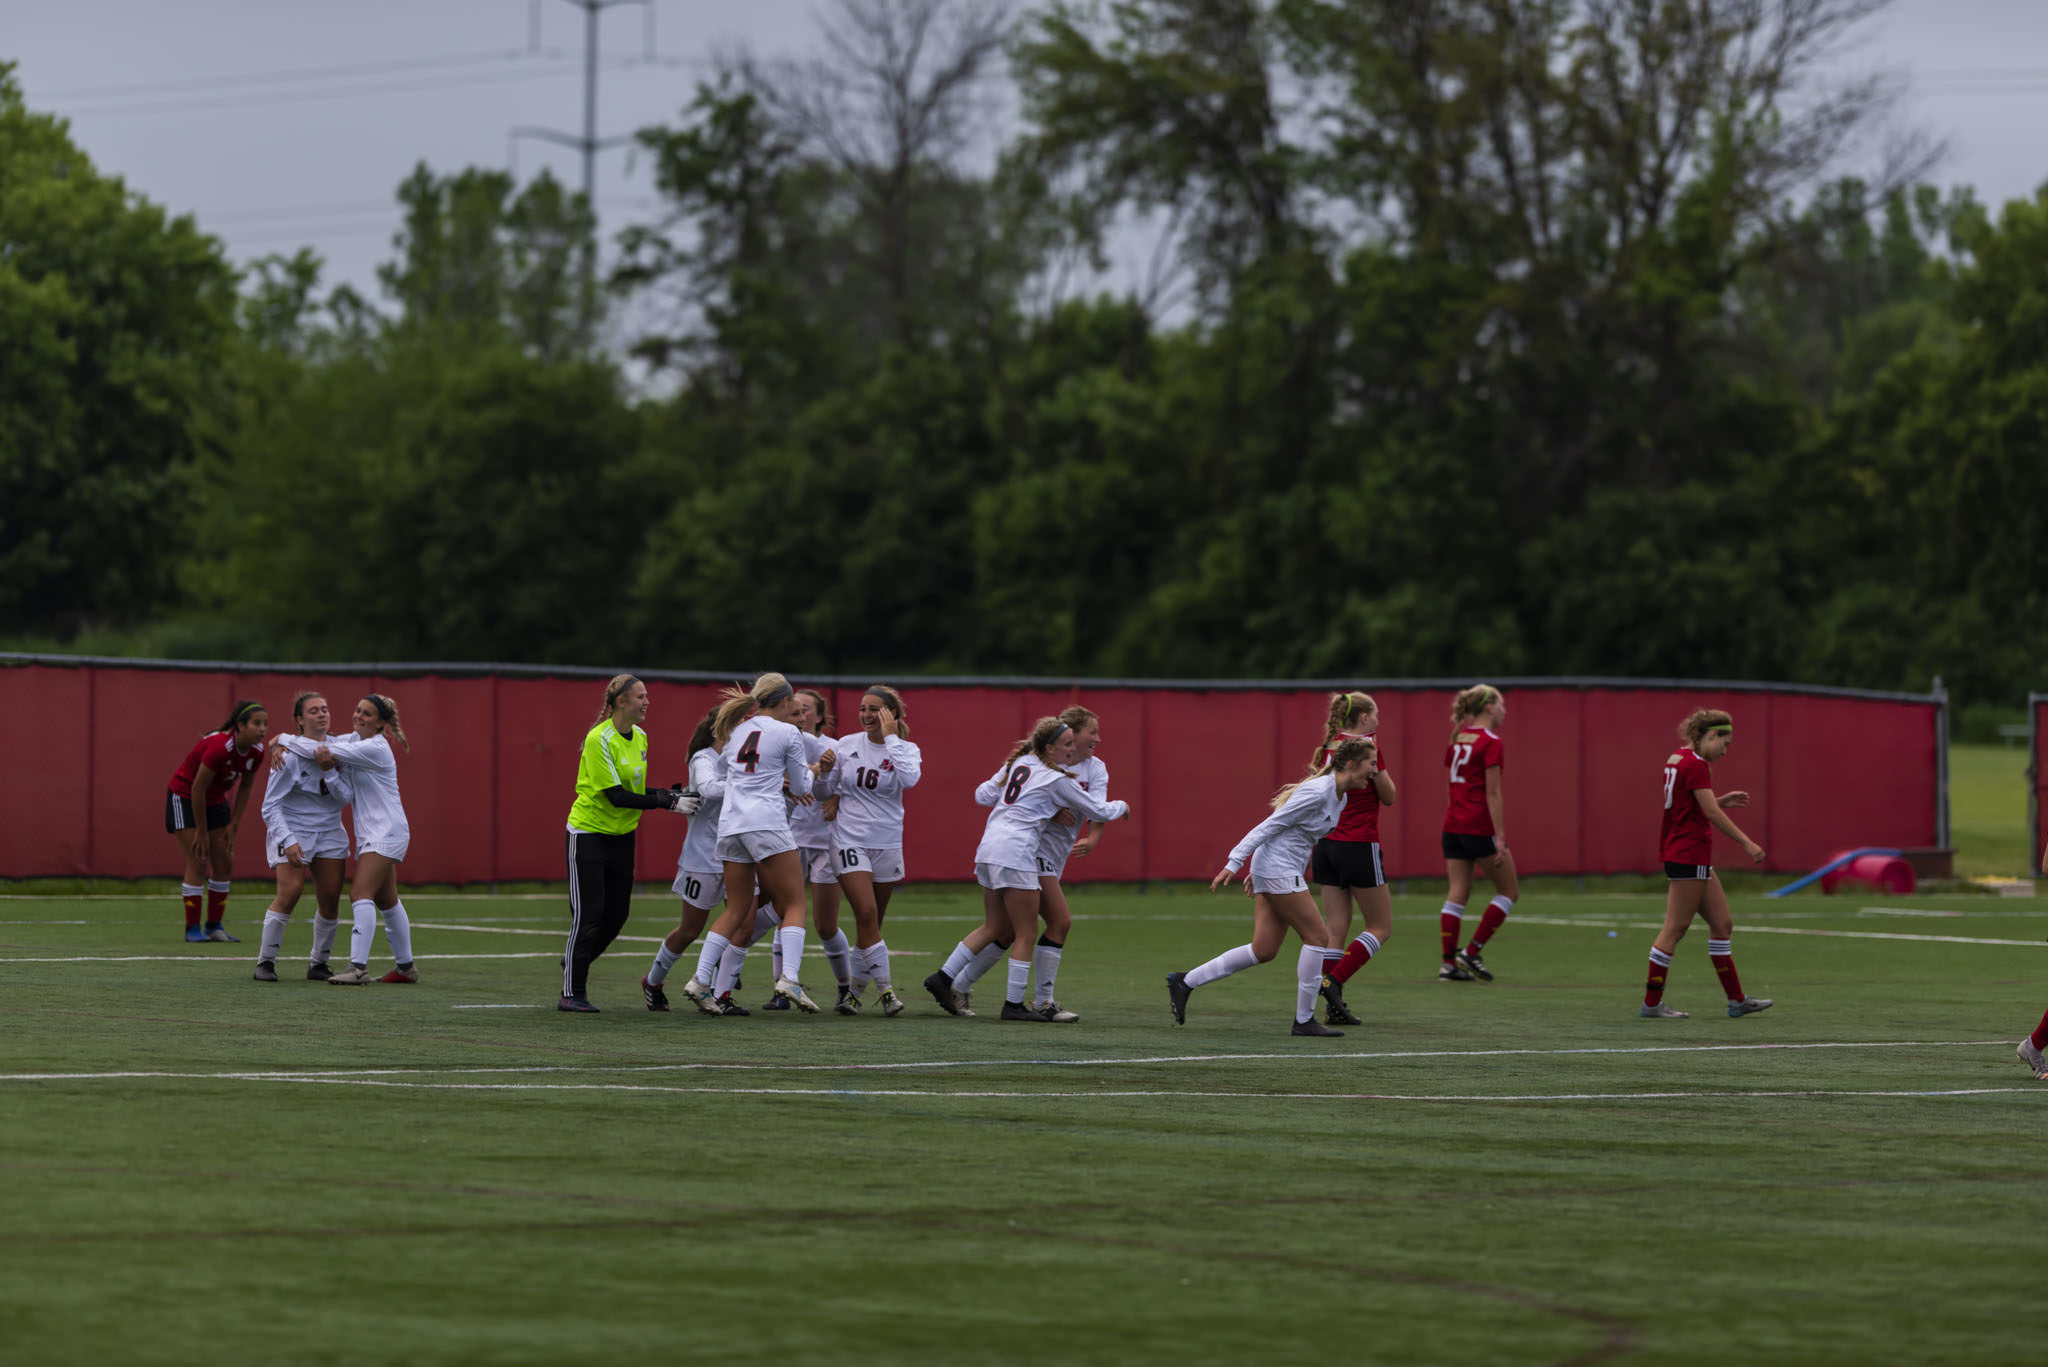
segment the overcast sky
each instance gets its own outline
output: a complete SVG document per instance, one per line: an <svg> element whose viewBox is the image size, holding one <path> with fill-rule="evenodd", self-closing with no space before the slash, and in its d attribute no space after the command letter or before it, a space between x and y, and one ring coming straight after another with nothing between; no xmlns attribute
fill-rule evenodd
<svg viewBox="0 0 2048 1367"><path fill-rule="evenodd" d="M374 265L386 257L397 218L391 191L418 160L440 171L509 164L508 133L523 124L581 134L584 11L567 0L540 0L539 55L529 55L530 0L0 0L0 60L13 60L31 107L62 114L97 165L173 211L190 212L240 260L309 244L330 262L329 282L348 281L374 295ZM1908 69L1915 88L1907 112L1952 147L1937 180L1972 185L1990 203L2032 193L2048 172L2048 5L2036 0L1896 0L1858 56L1863 63ZM742 41L767 54L805 54L815 43L817 0L653 0L658 62L642 62L645 6L624 3L602 13L599 133L607 136L674 119L715 47ZM596 197L607 236L650 209L648 167L617 150L599 154ZM547 165L572 186L581 185L577 152L528 140L515 153L522 176Z"/></svg>

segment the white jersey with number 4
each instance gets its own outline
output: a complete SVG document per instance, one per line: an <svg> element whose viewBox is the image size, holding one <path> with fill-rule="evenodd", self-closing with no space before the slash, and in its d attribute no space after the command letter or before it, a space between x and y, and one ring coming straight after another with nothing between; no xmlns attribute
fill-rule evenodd
<svg viewBox="0 0 2048 1367"><path fill-rule="evenodd" d="M726 765L726 791L718 828L719 838L756 831L783 832L789 831L789 804L784 795L784 782L791 797L811 794L813 786L802 732L793 725L765 715L757 715L738 724L720 753Z"/></svg>
<svg viewBox="0 0 2048 1367"><path fill-rule="evenodd" d="M1123 801L1100 802L1064 772L1028 756L1020 757L1006 774L997 774L995 800L975 856L975 863L1036 873L1038 852L1045 827L1063 807L1086 819L1107 822L1122 818L1129 809Z"/></svg>

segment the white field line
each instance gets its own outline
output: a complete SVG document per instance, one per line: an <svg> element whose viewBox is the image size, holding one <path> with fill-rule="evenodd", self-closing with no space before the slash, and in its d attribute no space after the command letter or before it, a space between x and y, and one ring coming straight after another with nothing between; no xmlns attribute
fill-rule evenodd
<svg viewBox="0 0 2048 1367"><path fill-rule="evenodd" d="M0 1082L135 1080L232 1080L343 1081L379 1078L561 1074L643 1074L717 1072L842 1073L925 1072L988 1068L1084 1068L1234 1063L1315 1062L1530 1056L1644 1055L1819 1050L1852 1050L2007 1046L2010 1040L1855 1041L1637 1046L1595 1046L1542 1049L1484 1049L1285 1053L1231 1053L1080 1059L996 1059L794 1064L754 1063L686 1063L639 1065L568 1065L187 1071L134 1071L0 1074Z"/></svg>
<svg viewBox="0 0 2048 1367"><path fill-rule="evenodd" d="M487 1004L453 1004L450 1009L460 1010L525 1009L544 1009L543 1004L535 1003L491 1003Z"/></svg>
<svg viewBox="0 0 2048 1367"><path fill-rule="evenodd" d="M14 964L114 963L135 962L171 962L195 964L222 964L245 967L256 961L252 952L234 955L204 956L159 955L39 957L0 956L0 966ZM510 953L420 954L416 956L420 963L472 960L492 960L561 958L560 952L535 951Z"/></svg>
<svg viewBox="0 0 2048 1367"><path fill-rule="evenodd" d="M1960 918L1966 915L1964 911L1933 908L1922 909L1870 906L1859 908L1856 914L1860 916L1882 916Z"/></svg>

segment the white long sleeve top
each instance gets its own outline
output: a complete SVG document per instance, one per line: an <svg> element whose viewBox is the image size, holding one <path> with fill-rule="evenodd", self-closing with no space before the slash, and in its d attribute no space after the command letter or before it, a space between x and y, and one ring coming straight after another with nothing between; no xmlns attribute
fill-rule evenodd
<svg viewBox="0 0 2048 1367"><path fill-rule="evenodd" d="M1120 801L1100 802L1063 771L1046 765L1027 755L1018 759L1006 778L1000 773L990 781L999 787L975 857L975 863L1037 872L1037 855L1044 828L1061 808L1069 809L1088 819L1106 822L1122 818L1129 805Z"/></svg>
<svg viewBox="0 0 2048 1367"><path fill-rule="evenodd" d="M312 742L301 736L282 737L281 744L293 754L314 761L320 744L327 745L336 763L349 773L352 783L357 845L409 841L410 831L397 784L397 763L388 740L381 732L365 739L351 733L329 737L325 742Z"/></svg>
<svg viewBox="0 0 2048 1367"><path fill-rule="evenodd" d="M901 849L903 841L904 793L921 779L921 750L913 743L891 734L877 744L862 731L840 738L836 744L836 763L828 779L828 790L839 797L838 815L832 824L834 844L846 848Z"/></svg>
<svg viewBox="0 0 2048 1367"><path fill-rule="evenodd" d="M1346 795L1337 791L1334 776L1325 775L1303 781L1280 807L1246 834L1231 851L1226 865L1233 874L1243 868L1247 859L1253 861L1255 874L1299 872L1308 867L1315 842L1334 829L1343 812Z"/></svg>
<svg viewBox="0 0 2048 1367"><path fill-rule="evenodd" d="M315 836L336 834L342 830L341 814L353 798L352 782L340 767L323 771L316 762L280 748L271 762L260 812L271 845L282 847L297 844L307 848Z"/></svg>
<svg viewBox="0 0 2048 1367"><path fill-rule="evenodd" d="M726 764L726 791L718 828L719 837L755 831L785 831L789 830L788 803L784 796L785 779L791 798L812 793L813 783L801 732L791 724L758 714L738 724L720 753Z"/></svg>
<svg viewBox="0 0 2048 1367"><path fill-rule="evenodd" d="M679 855L678 870L698 873L721 874L722 864L715 850L726 787L724 759L719 752L707 746L691 756L688 764L689 784L702 798L698 811L688 819L687 833Z"/></svg>

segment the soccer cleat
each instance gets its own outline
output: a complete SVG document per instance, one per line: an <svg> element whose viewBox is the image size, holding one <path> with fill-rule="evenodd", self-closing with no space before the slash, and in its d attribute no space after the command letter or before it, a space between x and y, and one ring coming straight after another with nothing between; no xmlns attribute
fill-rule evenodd
<svg viewBox="0 0 2048 1367"><path fill-rule="evenodd" d="M202 943L207 942L209 938L207 933L202 927L194 925L186 928L184 934L185 941L189 943Z"/></svg>
<svg viewBox="0 0 2048 1367"><path fill-rule="evenodd" d="M1639 1017L1644 1018L1667 1019L1688 1019L1690 1013L1678 1010L1665 1003L1660 1002L1656 1005L1643 1004L1639 1006Z"/></svg>
<svg viewBox="0 0 2048 1367"><path fill-rule="evenodd" d="M818 1003L807 994L800 983L788 978L776 979L774 990L777 997L787 1001L805 1014L816 1014L820 1009Z"/></svg>
<svg viewBox="0 0 2048 1367"><path fill-rule="evenodd" d="M960 1017L971 1018L976 1014L971 1006L971 991L957 992L952 993L956 1012Z"/></svg>
<svg viewBox="0 0 2048 1367"><path fill-rule="evenodd" d="M1485 981L1492 981L1495 975L1484 966L1481 955L1468 949L1459 951L1455 957L1456 965L1464 969L1473 978Z"/></svg>
<svg viewBox="0 0 2048 1367"><path fill-rule="evenodd" d="M949 977L944 971L936 971L924 980L923 985L942 1009L951 1015L960 1015L961 1011Z"/></svg>
<svg viewBox="0 0 2048 1367"><path fill-rule="evenodd" d="M1005 1021L1023 1021L1044 1023L1051 1019L1042 1009L1027 1005L1022 1002L1011 1002L1006 1000L1000 1018Z"/></svg>
<svg viewBox="0 0 2048 1367"><path fill-rule="evenodd" d="M730 991L711 1001L712 1010L710 1014L741 1017L749 1016L751 1012L735 1000Z"/></svg>
<svg viewBox="0 0 2048 1367"><path fill-rule="evenodd" d="M239 943L240 939L226 931L220 923L211 923L205 929L205 939L212 942Z"/></svg>
<svg viewBox="0 0 2048 1367"><path fill-rule="evenodd" d="M1772 1005L1771 999L1762 999L1751 997L1746 997L1737 1001L1728 1001L1727 1012L1732 1019L1765 1010Z"/></svg>
<svg viewBox="0 0 2048 1367"><path fill-rule="evenodd" d="M1326 1021L1333 1025L1362 1025L1362 1020L1349 1010L1344 1000L1343 985L1326 973L1321 980L1320 992L1326 1003Z"/></svg>
<svg viewBox="0 0 2048 1367"><path fill-rule="evenodd" d="M701 980L692 976L681 989L684 996L701 1008L706 1000L712 996L711 989Z"/></svg>
<svg viewBox="0 0 2048 1367"><path fill-rule="evenodd" d="M323 962L309 964L305 974L307 981L328 982L334 976L332 970L328 964Z"/></svg>
<svg viewBox="0 0 2048 1367"><path fill-rule="evenodd" d="M1047 1021L1054 1023L1070 1023L1078 1021L1079 1017L1077 1013L1062 1007L1054 1000L1039 1005L1038 1009L1043 1012Z"/></svg>
<svg viewBox="0 0 2048 1367"><path fill-rule="evenodd" d="M792 1009L790 1002L778 996L772 996L760 1009L766 1011L786 1011Z"/></svg>
<svg viewBox="0 0 2048 1367"><path fill-rule="evenodd" d="M380 983L394 984L417 983L419 979L417 970L415 966L396 966L385 975L376 980Z"/></svg>
<svg viewBox="0 0 2048 1367"><path fill-rule="evenodd" d="M651 1012L669 1012L669 1004L662 986L651 983L644 975L640 984L647 1009Z"/></svg>
<svg viewBox="0 0 2048 1367"><path fill-rule="evenodd" d="M1344 1032L1333 1028L1311 1017L1308 1021L1294 1021L1291 1032L1293 1036L1332 1038L1342 1037Z"/></svg>
<svg viewBox="0 0 2048 1367"><path fill-rule="evenodd" d="M1167 975L1166 979L1169 995L1171 1013L1177 1025L1184 1025L1186 1008L1193 989L1185 983L1185 973L1175 972Z"/></svg>
<svg viewBox="0 0 2048 1367"><path fill-rule="evenodd" d="M352 963L347 969L328 978L329 985L357 986L366 985L372 981L366 965L357 965Z"/></svg>
<svg viewBox="0 0 2048 1367"><path fill-rule="evenodd" d="M860 997L847 987L843 986L839 988L835 1009L839 1015L854 1016L860 1013L862 1005Z"/></svg>
<svg viewBox="0 0 2048 1367"><path fill-rule="evenodd" d="M558 1002L558 1012L593 1014L599 1013L599 1008L595 1007L585 996L561 996Z"/></svg>
<svg viewBox="0 0 2048 1367"><path fill-rule="evenodd" d="M2018 1057L2034 1074L2037 1079L2048 1080L2048 1057L2027 1037L2018 1042L2016 1052Z"/></svg>
<svg viewBox="0 0 2048 1367"><path fill-rule="evenodd" d="M1437 981L1444 982L1454 981L1458 982L1473 981L1472 975L1461 965L1454 961L1445 961L1440 968Z"/></svg>
<svg viewBox="0 0 2048 1367"><path fill-rule="evenodd" d="M273 961L266 960L257 962L252 976L255 981L270 982L277 982L278 978Z"/></svg>
<svg viewBox="0 0 2048 1367"><path fill-rule="evenodd" d="M894 1017L901 1014L906 1008L906 1004L893 988L884 988L878 1000L885 1017Z"/></svg>

